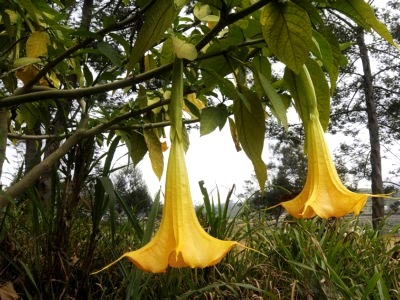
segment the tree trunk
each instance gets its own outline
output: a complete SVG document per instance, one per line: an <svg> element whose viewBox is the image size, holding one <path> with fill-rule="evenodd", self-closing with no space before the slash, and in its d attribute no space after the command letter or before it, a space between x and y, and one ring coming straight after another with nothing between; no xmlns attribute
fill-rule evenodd
<svg viewBox="0 0 400 300"><path fill-rule="evenodd" d="M4 161L5 161L7 144L8 123L8 111L5 109L0 109L0 192L2 189L2 184L1 179Z"/></svg>
<svg viewBox="0 0 400 300"><path fill-rule="evenodd" d="M26 140L25 143L25 147L26 147L25 151L24 160L25 165L24 172L26 174L35 166L41 161L42 142L39 140ZM32 130L27 131L27 134L41 135L40 125L40 121L35 121L37 122L33 125Z"/></svg>
<svg viewBox="0 0 400 300"><path fill-rule="evenodd" d="M368 52L365 42L363 29L359 28L357 31L357 42L360 52L360 56L363 68L363 85L365 96L367 116L368 116L368 125L371 150L370 158L371 166L371 189L373 194L383 194L384 191L383 186L381 167L380 138L379 135L379 126L377 116L375 100L373 88L373 79ZM384 205L383 198L373 198L372 213L372 221L374 229L378 228L384 216Z"/></svg>

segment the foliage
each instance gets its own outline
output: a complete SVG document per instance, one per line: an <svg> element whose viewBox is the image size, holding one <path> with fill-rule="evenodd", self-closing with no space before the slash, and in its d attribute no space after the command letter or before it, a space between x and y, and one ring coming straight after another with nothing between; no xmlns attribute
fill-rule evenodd
<svg viewBox="0 0 400 300"><path fill-rule="evenodd" d="M1 257L2 265L8 267L2 270L2 281L12 281L15 288L24 299L43 299L46 292L57 299L56 284L63 284L62 296L67 297L82 297L86 299L120 299L126 297L132 299L174 298L181 299L201 299L208 297L223 299L236 298L247 299L251 298L272 299L302 298L311 297L315 299L350 298L392 299L398 298L400 269L398 257L399 244L395 244L392 235L400 228L394 228L389 235L380 235L369 226L361 224L362 219L352 218L332 220L313 219L309 220L285 220L277 225L264 217L255 218L254 212L244 204L237 215L231 217L224 215L227 206L217 205L212 215L200 219L204 228L209 228L210 233L224 230L222 237L236 239L258 251L240 248L232 252L218 266L201 269L168 269L166 273L154 274L139 271L127 261L123 261L109 270L89 277L89 284L83 293L76 294L84 267L82 255L89 242L87 238L91 231L86 214L76 214L73 223L69 267L70 271L68 282L58 283L45 278L45 261L36 248L45 236L41 233L46 227L39 213L37 221L37 235L32 239L31 220L24 218L20 227L13 226L12 217L17 217L21 220L21 212L8 210L8 222L3 223ZM102 220L100 225L102 234L98 236L96 250L93 254L93 269L99 268L128 249L138 247L149 239L154 227L147 227L157 223L158 202L154 201L153 212L149 216L150 222L140 223L141 231L147 233L147 237L139 238L138 231L134 230L129 221L115 222L115 227L109 226L113 223L109 218Z"/></svg>
<svg viewBox="0 0 400 300"><path fill-rule="evenodd" d="M288 127L286 111L293 101L302 104L302 109L295 105L303 121L307 119L308 105L306 80L302 71L306 67L309 73L308 82L314 86L321 124L326 128L329 120L330 97L334 92L340 68L343 64L342 45L324 18L336 13L368 30L373 30L391 44L396 46L388 30L375 16L370 6L362 0L346 1L286 1L264 0L256 1L147 1L45 1L7 0L0 3L0 172L11 148L23 147L24 161L18 162L19 176L11 184L0 188L1 234L1 279L10 281L28 298L120 298L124 293L162 297L177 295L188 298L204 295L223 297L276 296L275 288L261 289L258 280L243 284L253 266L262 266L258 271L263 282L270 278L265 268L270 263L252 252L243 251L231 256L221 267L202 270L169 270L166 275L151 275L129 270L125 264L121 264L112 272L96 277L89 276L89 272L101 266L126 248L137 248L149 239L157 224L158 202L154 200L148 223L138 219L125 205L123 191L116 190L111 180L117 148L122 145L136 166L148 152L154 173L160 178L164 169L163 155L165 134L164 128L173 120L184 117L183 124L200 122L200 133L206 134L228 123L237 149L243 149L253 164L260 187L264 189L267 168L261 158L266 130L265 123L267 115L273 115L284 127ZM218 234L227 235L233 233L235 227L227 224L225 211L213 219L209 208L207 219ZM263 243L255 244L257 231L246 217L237 229L245 229L242 239L265 254ZM175 56L184 58L184 86L172 85L172 62ZM169 109L171 94L179 88L184 95L183 111ZM378 282L384 292L379 275L367 281L372 291ZM176 133L189 144L184 130ZM119 207L123 208L124 217L118 218ZM224 225L233 231L222 231ZM261 241L265 231L256 240Z"/></svg>

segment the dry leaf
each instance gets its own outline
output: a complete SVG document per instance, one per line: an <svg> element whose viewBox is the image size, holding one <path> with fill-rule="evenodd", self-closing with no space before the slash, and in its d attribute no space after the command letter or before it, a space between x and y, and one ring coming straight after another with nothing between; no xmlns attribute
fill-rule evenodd
<svg viewBox="0 0 400 300"><path fill-rule="evenodd" d="M49 36L46 32L42 31L36 31L31 34L26 43L26 56L29 57L35 57L46 56L47 54L47 48L50 42Z"/></svg>
<svg viewBox="0 0 400 300"><path fill-rule="evenodd" d="M157 177L158 177L160 180L163 173L164 162L163 161L162 146L159 139L151 128L150 130L144 130L144 136L145 140L149 153L149 157L151 162L152 168Z"/></svg>
<svg viewBox="0 0 400 300"><path fill-rule="evenodd" d="M12 282L9 281L4 284L0 286L0 300L15 300L20 299L19 295L16 292L13 286Z"/></svg>
<svg viewBox="0 0 400 300"><path fill-rule="evenodd" d="M25 85L27 83L35 77L39 72L39 71L35 66L31 65L24 67L16 71L16 77L22 81ZM42 86L49 86L49 85L48 81L44 78L42 77L39 81L39 83L38 84Z"/></svg>

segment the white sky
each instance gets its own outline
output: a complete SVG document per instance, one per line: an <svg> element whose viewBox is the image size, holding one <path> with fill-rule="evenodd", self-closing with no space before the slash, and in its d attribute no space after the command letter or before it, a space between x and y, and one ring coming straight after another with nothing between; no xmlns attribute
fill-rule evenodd
<svg viewBox="0 0 400 300"><path fill-rule="evenodd" d="M198 182L203 180L209 193L217 187L220 193L221 200L225 200L228 190L235 184L237 193L241 192L245 180L250 178L252 173L254 173L252 164L243 151L237 152L232 140L228 124L227 123L220 133L218 129L207 135L200 137L199 130L191 130L190 137L190 145L186 156L186 160L193 199L197 204L202 202L202 196L199 187ZM165 174L168 157L168 150L164 154L164 174L161 183L152 171L150 162L147 154L143 161L138 164L142 172L145 180L152 194L153 194L160 188L160 183L164 189ZM266 155L262 156L265 160Z"/></svg>

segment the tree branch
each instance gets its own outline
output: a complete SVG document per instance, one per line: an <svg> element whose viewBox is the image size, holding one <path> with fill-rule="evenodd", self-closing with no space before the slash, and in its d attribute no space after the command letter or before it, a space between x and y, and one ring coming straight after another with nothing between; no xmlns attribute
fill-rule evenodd
<svg viewBox="0 0 400 300"><path fill-rule="evenodd" d="M66 134L58 135L51 134L35 135L18 134L12 133L8 133L7 136L9 139L26 140L36 140L55 139L62 139L66 138Z"/></svg>
<svg viewBox="0 0 400 300"><path fill-rule="evenodd" d="M0 109L0 179L1 179L2 171L4 162L6 157L7 142L8 122L8 115L7 117L8 112L4 109ZM0 192L2 189L2 185L1 180L0 181Z"/></svg>
<svg viewBox="0 0 400 300"><path fill-rule="evenodd" d="M135 76L120 80L105 84L97 85L92 87L72 89L70 90L60 90L54 89L42 91L19 95L8 96L0 99L0 108L13 106L29 102L48 99L73 99L88 96L135 85L136 84L150 79L160 74L172 69L172 64L167 64L157 68L153 69L147 72Z"/></svg>

